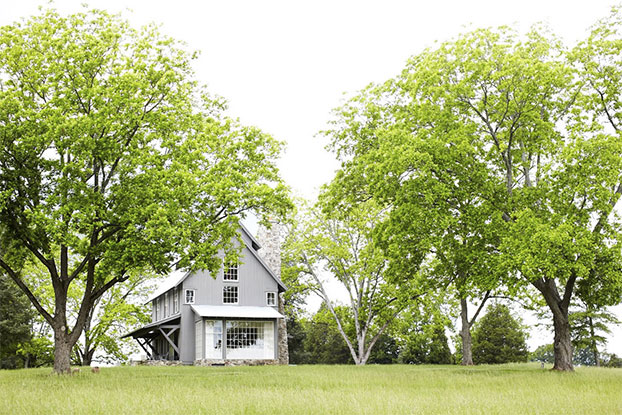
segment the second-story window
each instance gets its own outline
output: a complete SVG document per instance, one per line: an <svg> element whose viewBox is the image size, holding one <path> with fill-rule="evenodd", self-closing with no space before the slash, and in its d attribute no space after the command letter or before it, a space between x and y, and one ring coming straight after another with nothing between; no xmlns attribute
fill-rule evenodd
<svg viewBox="0 0 622 415"><path fill-rule="evenodd" d="M194 304L195 300L195 290L190 289L186 289L188 290L185 290L185 304Z"/></svg>
<svg viewBox="0 0 622 415"><path fill-rule="evenodd" d="M238 281L238 272L239 268L238 264L230 263L225 263L223 278L223 280L228 281Z"/></svg>
<svg viewBox="0 0 622 415"><path fill-rule="evenodd" d="M154 321L158 321L159 317L158 310L158 300L157 297L154 301L153 299L154 318Z"/></svg>
<svg viewBox="0 0 622 415"><path fill-rule="evenodd" d="M223 303L226 304L237 304L238 302L238 287L236 286L224 286L223 289Z"/></svg>
<svg viewBox="0 0 622 415"><path fill-rule="evenodd" d="M163 318L162 313L162 299L161 297L156 300L157 307L156 308L156 320Z"/></svg>
<svg viewBox="0 0 622 415"><path fill-rule="evenodd" d="M173 312L174 314L179 313L179 291L177 287L176 286L173 290Z"/></svg>
<svg viewBox="0 0 622 415"><path fill-rule="evenodd" d="M276 292L266 292L266 302L267 306L275 306L277 305L276 298Z"/></svg>
<svg viewBox="0 0 622 415"><path fill-rule="evenodd" d="M163 316L164 318L168 317L169 313L168 314L169 304L169 294L170 293L166 292L164 297Z"/></svg>

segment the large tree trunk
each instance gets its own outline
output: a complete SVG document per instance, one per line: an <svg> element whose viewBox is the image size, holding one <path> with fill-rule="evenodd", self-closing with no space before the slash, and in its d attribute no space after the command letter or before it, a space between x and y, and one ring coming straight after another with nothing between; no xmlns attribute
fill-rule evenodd
<svg viewBox="0 0 622 415"><path fill-rule="evenodd" d="M556 310L550 309L553 313L554 327L554 365L553 370L568 371L573 371L572 356L573 352L572 347L570 331L570 327L568 319L568 310L563 310L561 307Z"/></svg>
<svg viewBox="0 0 622 415"><path fill-rule="evenodd" d="M461 327L460 336L462 340L462 365L473 365L472 352L472 340L470 330L470 324L468 320L468 307L466 299L460 299L461 307Z"/></svg>
<svg viewBox="0 0 622 415"><path fill-rule="evenodd" d="M543 295L553 315L554 331L554 365L553 370L564 371L574 371L572 360L573 351L572 347L570 327L568 316L569 300L571 291L565 293L563 300L560 296L554 281L555 280L549 279L534 282L534 285ZM566 290L571 289L567 286Z"/></svg>
<svg viewBox="0 0 622 415"><path fill-rule="evenodd" d="M70 362L71 364L71 353L73 345L70 341L70 337L66 332L64 325L61 329L54 327L54 370L57 374L70 373L71 369Z"/></svg>

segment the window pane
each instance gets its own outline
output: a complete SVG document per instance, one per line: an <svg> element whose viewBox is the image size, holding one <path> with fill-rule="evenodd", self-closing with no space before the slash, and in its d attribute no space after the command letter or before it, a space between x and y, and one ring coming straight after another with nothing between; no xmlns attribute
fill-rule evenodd
<svg viewBox="0 0 622 415"><path fill-rule="evenodd" d="M272 321L226 321L226 359L274 359L274 335L273 328L274 326Z"/></svg>
<svg viewBox="0 0 622 415"><path fill-rule="evenodd" d="M222 320L205 320L205 345L206 349L205 353L207 359L222 359Z"/></svg>
<svg viewBox="0 0 622 415"><path fill-rule="evenodd" d="M223 278L224 280L233 281L237 281L238 279L238 265L229 263L225 264Z"/></svg>
<svg viewBox="0 0 622 415"><path fill-rule="evenodd" d="M223 303L228 304L233 304L238 303L238 287L236 286L227 286L223 287Z"/></svg>

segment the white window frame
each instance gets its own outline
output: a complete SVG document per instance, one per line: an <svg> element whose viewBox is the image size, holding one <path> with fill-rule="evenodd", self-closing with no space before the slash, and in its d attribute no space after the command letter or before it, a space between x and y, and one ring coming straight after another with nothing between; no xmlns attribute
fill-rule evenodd
<svg viewBox="0 0 622 415"><path fill-rule="evenodd" d="M277 306L277 296L276 292L270 291L271 292L266 292L266 305L269 306ZM270 295L274 295L272 304L270 300L270 299Z"/></svg>
<svg viewBox="0 0 622 415"><path fill-rule="evenodd" d="M179 313L179 291L178 287L174 287L173 290L173 313L175 314Z"/></svg>
<svg viewBox="0 0 622 415"><path fill-rule="evenodd" d="M185 289L184 294L184 304L193 304L195 303L196 295L195 289ZM191 292L192 292L192 301L188 301L188 293Z"/></svg>
<svg viewBox="0 0 622 415"><path fill-rule="evenodd" d="M156 300L157 307L156 308L156 321L160 320L163 318L162 311L162 298L160 297L159 296Z"/></svg>
<svg viewBox="0 0 622 415"><path fill-rule="evenodd" d="M169 295L168 291L167 291L164 296L164 300L163 313L164 318L168 317L169 315Z"/></svg>
<svg viewBox="0 0 622 415"><path fill-rule="evenodd" d="M239 296L240 298L239 286L233 285L225 285L224 287L223 285L222 296L222 300L223 304L239 304ZM225 290L230 289L236 293L236 295L235 302L225 301Z"/></svg>
<svg viewBox="0 0 622 415"><path fill-rule="evenodd" d="M239 264L231 263L225 263L223 270L223 281L230 282L239 282ZM227 278L228 275L231 275L229 271L233 269L235 270L235 278Z"/></svg>

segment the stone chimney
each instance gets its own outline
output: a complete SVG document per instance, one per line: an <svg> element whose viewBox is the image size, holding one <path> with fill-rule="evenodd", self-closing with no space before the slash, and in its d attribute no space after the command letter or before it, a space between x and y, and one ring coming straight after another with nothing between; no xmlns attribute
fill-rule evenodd
<svg viewBox="0 0 622 415"><path fill-rule="evenodd" d="M281 279L281 245L284 234L284 228L281 224L274 220L270 219L271 228L269 229L261 225L259 226L257 239L261 247L258 252L277 277ZM286 319L278 319L277 325L278 329L278 358L279 364L288 365L289 360ZM284 315L284 302L283 293L278 294L278 312Z"/></svg>

